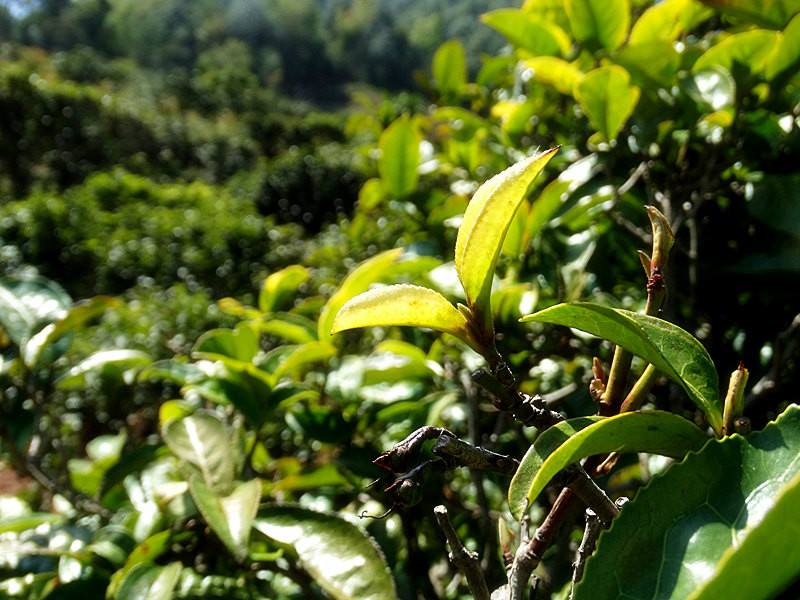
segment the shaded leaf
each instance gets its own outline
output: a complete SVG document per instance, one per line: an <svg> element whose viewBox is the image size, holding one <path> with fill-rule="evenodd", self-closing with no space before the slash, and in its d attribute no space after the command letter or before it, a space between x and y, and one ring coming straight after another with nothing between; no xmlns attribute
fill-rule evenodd
<svg viewBox="0 0 800 600"><path fill-rule="evenodd" d="M265 535L278 542L292 546L304 567L320 586L335 600L388 600L396 597L394 585L384 558L374 544L360 529L335 515L324 514L294 506L270 506L260 511L253 525Z"/></svg>
<svg viewBox="0 0 800 600"><path fill-rule="evenodd" d="M607 141L614 140L625 123L633 112L640 95L640 89L630 83L630 75L623 67L616 65L608 65L589 72L576 82L573 92L582 109L593 125Z"/></svg>
<svg viewBox="0 0 800 600"><path fill-rule="evenodd" d="M215 415L199 412L190 416L170 421L164 426L162 434L167 445L175 455L197 467L207 485L222 494L228 493L232 487L234 476L234 463L230 441L230 435L224 424Z"/></svg>
<svg viewBox="0 0 800 600"><path fill-rule="evenodd" d="M614 309L590 303L575 303L558 305L522 318L521 322L544 322L572 327L611 341L651 363L683 387L692 401L704 412L707 420L718 435L721 431L722 419L719 393L718 376L710 357L698 340L682 329L664 320L620 309Z"/></svg>
<svg viewBox="0 0 800 600"><path fill-rule="evenodd" d="M775 422L745 438L737 435L709 442L699 453L693 454L655 478L622 511L610 530L601 536L596 554L588 561L584 579L577 590L576 600L635 599L734 598L767 599L797 575L800 564L796 541L800 523L795 504L800 466L800 407L792 405ZM767 562L781 548L787 549L787 554Z"/></svg>
<svg viewBox="0 0 800 600"><path fill-rule="evenodd" d="M565 0L565 7L570 22L573 35L579 42L593 46L599 46L614 51L622 45L628 32L630 21L630 8L628 0Z"/></svg>
<svg viewBox="0 0 800 600"><path fill-rule="evenodd" d="M800 59L800 12L791 20L782 33L778 46L775 51L769 58L766 67L765 74L768 80L772 80L777 76L792 69L796 70Z"/></svg>
<svg viewBox="0 0 800 600"><path fill-rule="evenodd" d="M450 40L441 45L434 54L433 61L433 75L436 86L440 94L446 97L457 98L467 82L466 60L463 46L457 40Z"/></svg>
<svg viewBox="0 0 800 600"><path fill-rule="evenodd" d="M476 343L471 335L468 322L464 315L447 300L437 292L428 288L410 285L393 285L374 289L353 298L344 305L337 315L333 325L332 333L360 327L383 326L410 326L425 327L452 334L475 348Z"/></svg>
<svg viewBox="0 0 800 600"><path fill-rule="evenodd" d="M661 411L625 413L608 418L596 417L585 417L568 420L557 424L543 432L525 454L509 488L509 505L513 516L519 519L528 507L544 489L549 482L561 469L586 457L611 452L647 452L681 459L690 451L699 450L708 440L707 436L691 422L672 413Z"/></svg>
<svg viewBox="0 0 800 600"><path fill-rule="evenodd" d="M559 148L553 148L522 160L482 184L470 201L458 232L455 251L456 270L465 292L468 306L483 315L485 330L492 331L491 318L490 295L496 262L507 230L530 185Z"/></svg>
<svg viewBox="0 0 800 600"><path fill-rule="evenodd" d="M193 478L190 482L190 491L194 500L207 523L232 554L241 560L246 557L249 536L261 497L261 481L257 478L237 486L230 495L222 496L217 494L199 478Z"/></svg>
<svg viewBox="0 0 800 600"><path fill-rule="evenodd" d="M231 358L245 362L251 362L259 350L258 336L252 327L246 323L241 323L234 329L213 329L202 334L195 344L191 355L196 358L205 358L209 360L218 360L222 358Z"/></svg>
<svg viewBox="0 0 800 600"><path fill-rule="evenodd" d="M798 11L798 5L797 0L700 0L705 4L711 7L725 15L747 23L751 23L763 27L779 29L785 25Z"/></svg>
<svg viewBox="0 0 800 600"><path fill-rule="evenodd" d="M766 175L758 181L747 183L745 190L745 197L747 201L747 210L748 214L776 230L790 234L796 238L800 238L800 229L797 225L800 221L800 175Z"/></svg>
<svg viewBox="0 0 800 600"><path fill-rule="evenodd" d="M121 580L115 595L115 600L139 600L145 598L149 600L170 600L173 596L173 591L180 575L182 568L181 562L174 562L164 567L146 563L141 563L136 565L126 573L125 577Z"/></svg>
<svg viewBox="0 0 800 600"><path fill-rule="evenodd" d="M418 172L420 136L406 114L386 128L379 141L379 148L381 152L378 164L379 173L389 192L396 197L401 198L408 195L416 189L418 178Z"/></svg>

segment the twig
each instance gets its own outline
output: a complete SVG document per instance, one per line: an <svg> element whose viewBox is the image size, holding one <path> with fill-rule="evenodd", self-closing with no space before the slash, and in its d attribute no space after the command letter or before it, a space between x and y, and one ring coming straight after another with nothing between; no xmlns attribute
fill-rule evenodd
<svg viewBox="0 0 800 600"><path fill-rule="evenodd" d="M598 537L603 528L602 522L597 516L595 512L590 509L586 509L586 522L583 537L576 554L576 561L573 565L573 575L569 600L573 600L577 583L582 579L586 562L594 551Z"/></svg>
<svg viewBox="0 0 800 600"><path fill-rule="evenodd" d="M444 533L451 550L449 557L450 561L466 576L468 586L475 600L490 600L490 595L480 565L480 561L477 553L468 550L464 547L450 521L445 506L439 505L434 508L434 514L440 527Z"/></svg>

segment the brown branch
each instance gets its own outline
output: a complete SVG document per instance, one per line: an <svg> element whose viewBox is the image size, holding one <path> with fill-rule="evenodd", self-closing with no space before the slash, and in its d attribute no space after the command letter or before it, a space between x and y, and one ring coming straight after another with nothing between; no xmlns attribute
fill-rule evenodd
<svg viewBox="0 0 800 600"><path fill-rule="evenodd" d="M450 521L445 506L439 505L434 508L434 514L440 527L444 533L451 550L449 554L449 559L465 577L472 596L476 600L490 600L490 595L481 568L478 554L469 550L464 547Z"/></svg>

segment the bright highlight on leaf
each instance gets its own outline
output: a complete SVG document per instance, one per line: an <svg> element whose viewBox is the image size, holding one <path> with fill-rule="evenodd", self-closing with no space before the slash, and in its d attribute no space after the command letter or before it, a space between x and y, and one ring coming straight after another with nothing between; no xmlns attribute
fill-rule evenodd
<svg viewBox="0 0 800 600"><path fill-rule="evenodd" d="M337 314L332 330L332 334L349 329L374 326L410 326L425 327L454 335L478 351L466 317L439 293L428 288L410 285L393 285L370 290L348 301Z"/></svg>
<svg viewBox="0 0 800 600"><path fill-rule="evenodd" d="M590 71L582 78L576 82L573 92L581 107L592 123L598 130L605 140L610 141L614 140L625 123L633 112L640 95L640 89L630 83L630 75L623 67L616 65L610 65Z"/></svg>
<svg viewBox="0 0 800 600"><path fill-rule="evenodd" d="M457 238L455 252L456 269L465 292L468 306L483 316L487 330L491 331L491 318L490 295L495 266L506 232L530 185L559 148L553 148L522 160L485 182L476 192L466 210Z"/></svg>
<svg viewBox="0 0 800 600"><path fill-rule="evenodd" d="M698 340L682 329L666 321L653 317L619 309L614 309L590 303L559 304L534 314L523 317L520 322L541 322L561 325L578 329L610 341L651 363L683 387L692 401L704 412L707 420L718 436L722 429L722 416L717 372L707 352Z"/></svg>
<svg viewBox="0 0 800 600"><path fill-rule="evenodd" d="M691 422L672 413L661 411L625 413L608 418L598 417L586 417L567 420L552 427L540 435L526 453L511 483L509 490L509 504L512 515L519 520L528 507L538 496L549 482L561 469L586 457L609 452L648 452L681 459L690 451L700 449L708 440L705 434Z"/></svg>

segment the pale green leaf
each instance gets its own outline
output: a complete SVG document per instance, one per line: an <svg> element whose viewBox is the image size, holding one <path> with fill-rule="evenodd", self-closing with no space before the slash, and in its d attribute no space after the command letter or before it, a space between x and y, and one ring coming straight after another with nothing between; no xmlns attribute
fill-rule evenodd
<svg viewBox="0 0 800 600"><path fill-rule="evenodd" d="M683 463L673 465L644 488L623 509L610 530L601 536L595 555L588 561L584 579L577 589L576 600L661 599L669 600L735 598L762 600L776 598L779 591L800 573L800 554L797 543L800 524L797 508L800 465L800 408L792 404L778 419L763 430L744 437L737 435L710 441L698 454L690 453Z"/></svg>
<svg viewBox="0 0 800 600"><path fill-rule="evenodd" d="M289 506L271 506L261 510L254 523L255 528L275 541L292 546L304 568L325 591L329 595L336 600L392 600L396 598L396 591L386 562L379 550L362 530L337 516L315 512L304 508Z"/></svg>
<svg viewBox="0 0 800 600"><path fill-rule="evenodd" d="M338 351L336 347L327 342L312 341L301 345L297 348L283 360L273 372L273 376L277 380L286 374L299 369L312 363L319 362L324 362L336 355Z"/></svg>
<svg viewBox="0 0 800 600"><path fill-rule="evenodd" d="M63 318L73 303L71 298L62 287L53 281L38 277L28 278L7 277L0 279L0 327L5 330L8 336L18 347L22 347L38 330L43 324Z"/></svg>
<svg viewBox="0 0 800 600"><path fill-rule="evenodd" d="M689 421L672 413L661 411L625 413L608 418L598 417L586 417L567 420L549 428L540 435L526 453L509 487L509 505L513 516L520 518L529 505L538 497L548 483L561 469L586 457L611 452L647 452L681 459L690 451L699 450L708 439L700 429Z"/></svg>
<svg viewBox="0 0 800 600"><path fill-rule="evenodd" d="M800 57L800 12L792 19L781 34L778 46L768 60L765 72L767 79L771 80L779 75L792 69L796 70Z"/></svg>
<svg viewBox="0 0 800 600"><path fill-rule="evenodd" d="M463 46L456 40L450 40L441 45L434 54L433 61L433 76L437 89L442 96L454 98L458 98L462 89L467 84L467 76L466 61Z"/></svg>
<svg viewBox="0 0 800 600"><path fill-rule="evenodd" d="M758 29L730 35L708 50L693 64L692 71L700 71L715 66L720 66L732 73L736 64L746 67L753 74L759 74L767 68L768 62L781 41L781 33L768 30Z"/></svg>
<svg viewBox="0 0 800 600"><path fill-rule="evenodd" d="M590 303L561 304L522 318L522 323L532 321L556 324L575 328L611 341L651 363L683 387L692 401L703 411L709 423L719 435L722 424L721 407L717 372L707 352L696 338L680 328L666 321L653 317L619 309L614 309Z"/></svg>
<svg viewBox="0 0 800 600"><path fill-rule="evenodd" d="M145 598L149 600L169 600L173 598L173 591L180 575L182 568L181 562L174 562L164 567L155 565L151 563L139 563L129 570L119 584L114 596L115 600L140 600Z"/></svg>
<svg viewBox="0 0 800 600"><path fill-rule="evenodd" d="M451 334L474 347L475 343L470 332L469 324L464 315L439 293L428 288L410 285L393 285L374 289L353 298L344 305L337 315L333 325L332 333L360 327L383 326L411 326L424 327Z"/></svg>
<svg viewBox="0 0 800 600"><path fill-rule="evenodd" d="M162 434L167 445L177 457L197 467L207 485L222 494L227 494L232 487L234 476L234 461L230 444L230 434L225 425L213 414L200 412L184 418L169 421L165 424Z"/></svg>
<svg viewBox="0 0 800 600"><path fill-rule="evenodd" d="M132 378L142 369L151 363L151 359L146 353L135 350L122 349L96 352L82 361L56 380L56 386L60 389L72 389L86 385L88 375L93 372L110 368L115 370L124 376L126 383L132 383Z"/></svg>
<svg viewBox="0 0 800 600"><path fill-rule="evenodd" d="M551 85L562 94L568 95L572 95L575 83L583 76L583 72L574 64L560 58L552 56L539 56L525 60L525 66L533 70L533 76L537 81Z"/></svg>
<svg viewBox="0 0 800 600"><path fill-rule="evenodd" d="M259 310L264 313L268 313L283 309L293 295L297 295L297 288L309 279L310 273L306 267L299 265L291 265L268 276L265 280L259 295Z"/></svg>
<svg viewBox="0 0 800 600"><path fill-rule="evenodd" d="M474 194L464 215L457 237L455 252L456 270L464 289L468 306L483 314L486 326L490 324L491 314L490 300L491 286L497 259L507 230L530 185L559 148L553 148L522 160L485 182Z"/></svg>
<svg viewBox="0 0 800 600"><path fill-rule="evenodd" d="M640 89L630 83L630 74L622 67L618 65L608 65L589 72L576 82L573 94L592 124L607 141L614 140L636 107L640 94Z"/></svg>
<svg viewBox="0 0 800 600"><path fill-rule="evenodd" d="M381 177L388 191L397 198L405 197L416 189L418 178L418 172L420 136L407 115L403 115L386 129L379 140L380 157L378 161L378 169Z"/></svg>
<svg viewBox="0 0 800 600"><path fill-rule="evenodd" d="M328 301L322 311L317 326L317 336L320 341L330 341L332 327L337 314L346 301L369 289L370 285L379 281L384 277L387 270L400 256L403 252L403 248L395 248L381 253L359 264L344 280Z"/></svg>
<svg viewBox="0 0 800 600"><path fill-rule="evenodd" d="M771 29L779 29L785 26L793 16L800 12L800 3L796 0L723 0L703 0L703 2L726 16L734 19L740 23L751 24Z"/></svg>
<svg viewBox="0 0 800 600"><path fill-rule="evenodd" d="M190 482L190 491L197 506L207 523L232 554L241 560L246 558L250 533L260 500L261 494L261 481L257 478L237 486L232 493L227 496L219 496L199 478L193 478Z"/></svg>
<svg viewBox="0 0 800 600"><path fill-rule="evenodd" d="M628 0L566 0L565 6L570 22L573 35L579 42L593 46L598 46L611 50L615 50L623 44L627 35L630 22L630 8Z"/></svg>
<svg viewBox="0 0 800 600"><path fill-rule="evenodd" d="M229 358L244 362L251 362L259 350L259 344L258 335L248 323L241 323L234 329L213 329L202 334L195 344L191 354L195 358L204 358L210 360L217 360Z"/></svg>
<svg viewBox="0 0 800 600"><path fill-rule="evenodd" d="M713 14L711 10L695 0L662 0L649 7L637 20L632 27L628 44L633 46L654 41L674 42L685 32L690 30Z"/></svg>
<svg viewBox="0 0 800 600"><path fill-rule="evenodd" d="M507 8L509 9L499 9L482 15L481 19L502 34L515 46L531 53L535 56L565 55L569 52L571 43L569 37L559 26L552 22L531 13L527 13L517 9Z"/></svg>

